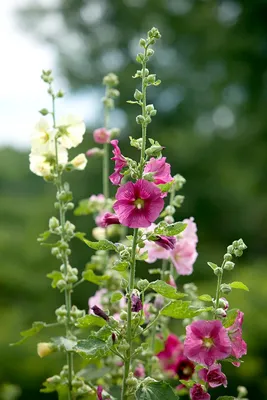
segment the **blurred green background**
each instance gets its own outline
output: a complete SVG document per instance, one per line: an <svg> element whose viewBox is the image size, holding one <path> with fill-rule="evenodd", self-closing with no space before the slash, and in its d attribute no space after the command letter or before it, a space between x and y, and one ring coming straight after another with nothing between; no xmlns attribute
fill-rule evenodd
<svg viewBox="0 0 267 400"><path fill-rule="evenodd" d="M103 90L101 83L103 75L111 71L119 74L121 95L117 111L113 113L113 123L123 127L121 139L123 154L137 156L134 150L129 148L128 135L139 137L139 130L135 122L137 107L125 103L132 98L137 81L130 79L137 67L135 60L139 38L154 25L162 32L162 40L156 45L156 52L149 69L163 81L160 86L149 90L148 101L154 103L159 112L149 127L149 135L166 147L165 154L172 165L172 172L181 174L188 180L182 192L187 198L176 219L194 216L198 226L199 242L199 255L193 276L180 278L181 284L194 280L199 286L199 293L215 292L215 281L206 261L219 263L227 245L241 236L249 248L226 280L241 280L249 286L250 293L236 291L229 296L231 306L240 308L245 313L244 337L248 344L248 354L243 365L238 369L230 365L226 368L229 379L229 394L235 395L237 385L248 386L250 400L267 398L267 376L265 366L267 351L267 324L265 309L267 298L266 246L267 240L267 182L266 175L267 153L267 24L267 0L222 1L178 0L59 0L32 2L17 12L17 20L23 32L51 46L57 55L57 73L66 78L72 95L95 96L95 120L89 124L84 144L79 147L82 152L93 146L91 131L102 124L99 103ZM46 229L49 217L54 214L54 188L29 172L27 152L17 151L11 148L1 148L0 153L0 245L1 253L0 286L1 294L0 381L21 385L23 400L56 397L37 393L43 380L59 370L63 360L56 354L42 360L36 354L36 337L17 348L9 348L8 343L18 340L20 330L27 329L34 320L53 321L53 309L62 304L62 296L50 287L50 281L44 276L58 265L47 248L40 247L36 240L37 235ZM101 161L89 159L86 171L69 175L76 203L94 193L101 193ZM77 241L73 243L72 265L82 270L90 255L90 251ZM80 308L87 308L87 300L96 288L85 284L74 295L74 300ZM90 217L71 217L78 229L89 233L94 224ZM138 269L139 276L146 276L146 266ZM45 339L52 332L47 331L37 339Z"/></svg>

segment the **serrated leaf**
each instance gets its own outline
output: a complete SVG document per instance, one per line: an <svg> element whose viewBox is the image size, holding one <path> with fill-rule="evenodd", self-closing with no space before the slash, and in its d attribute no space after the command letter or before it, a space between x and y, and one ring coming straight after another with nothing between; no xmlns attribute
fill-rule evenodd
<svg viewBox="0 0 267 400"><path fill-rule="evenodd" d="M126 261L118 261L114 263L112 269L116 270L117 271L122 272L129 268L129 263Z"/></svg>
<svg viewBox="0 0 267 400"><path fill-rule="evenodd" d="M121 292L117 291L118 292L114 292L111 297L111 302L113 303L118 301L122 299L123 295Z"/></svg>
<svg viewBox="0 0 267 400"><path fill-rule="evenodd" d="M55 270L51 272L46 275L49 279L53 279L52 280L51 284L52 288L56 288L57 286L57 284L59 280L63 279L63 276L61 272L59 271Z"/></svg>
<svg viewBox="0 0 267 400"><path fill-rule="evenodd" d="M158 184L157 186L160 188L161 192L166 193L164 192L169 192L169 191L172 187L175 181L173 180L165 184Z"/></svg>
<svg viewBox="0 0 267 400"><path fill-rule="evenodd" d="M210 268L214 270L219 267L214 263L210 262L207 262L207 263L210 267Z"/></svg>
<svg viewBox="0 0 267 400"><path fill-rule="evenodd" d="M59 346L62 346L65 351L72 351L72 350L75 346L77 343L77 341L72 340L62 336L60 337L52 338L52 342Z"/></svg>
<svg viewBox="0 0 267 400"><path fill-rule="evenodd" d="M104 281L105 281L111 278L107 275L99 276L101 275L96 275L93 270L89 269L85 271L84 271L82 275L84 279L88 281L96 284L99 285Z"/></svg>
<svg viewBox="0 0 267 400"><path fill-rule="evenodd" d="M26 341L29 337L31 337L35 335L43 329L46 325L46 323L41 321L37 321L32 324L32 328L29 329L24 331L20 332L20 334L23 338L20 341L10 344L10 346L16 346L21 344Z"/></svg>
<svg viewBox="0 0 267 400"><path fill-rule="evenodd" d="M95 359L102 358L109 352L109 348L106 342L96 337L91 336L91 338L89 335L88 339L84 340L80 340L74 348L73 350L77 353L83 358L89 360Z"/></svg>
<svg viewBox="0 0 267 400"><path fill-rule="evenodd" d="M80 328L87 328L93 326L103 327L107 322L103 319L97 316L90 314L77 319L77 321L74 325Z"/></svg>
<svg viewBox="0 0 267 400"><path fill-rule="evenodd" d="M83 236L79 235L76 234L75 236L80 239L89 247L95 250L103 250L107 251L108 250L112 250L116 252L118 252L118 248L117 248L116 244L113 243L105 239L97 242L90 241L84 238Z"/></svg>
<svg viewBox="0 0 267 400"><path fill-rule="evenodd" d="M189 301L176 300L176 301L171 302L164 307L160 312L160 314L166 316L171 317L177 319L193 318L197 315L197 311L195 310L190 309L191 302Z"/></svg>
<svg viewBox="0 0 267 400"><path fill-rule="evenodd" d="M224 318L223 323L223 324L225 328L230 328L228 327L232 326L235 321L236 317L237 317L238 309L235 308L227 311L227 316Z"/></svg>
<svg viewBox="0 0 267 400"><path fill-rule="evenodd" d="M152 282L149 284L149 288L153 289L156 292L166 298L173 299L180 299L186 296L184 293L180 293L172 286L161 280L157 280L153 282Z"/></svg>
<svg viewBox="0 0 267 400"><path fill-rule="evenodd" d="M212 302L213 300L211 296L207 294L202 294L204 295L201 295L197 298L200 300L206 302Z"/></svg>
<svg viewBox="0 0 267 400"><path fill-rule="evenodd" d="M167 383L163 381L155 382L157 381L153 382L152 382L145 384L145 382L141 385L140 385L135 394L136 399L139 400L177 400L180 398L179 397L175 395L171 387L168 383Z"/></svg>
<svg viewBox="0 0 267 400"><path fill-rule="evenodd" d="M235 281L229 284L231 288L245 290L245 291L249 291L249 289L243 282Z"/></svg>

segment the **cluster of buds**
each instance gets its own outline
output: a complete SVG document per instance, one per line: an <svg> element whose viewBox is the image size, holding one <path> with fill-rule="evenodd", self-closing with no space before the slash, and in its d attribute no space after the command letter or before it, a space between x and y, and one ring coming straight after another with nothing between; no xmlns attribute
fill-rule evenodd
<svg viewBox="0 0 267 400"><path fill-rule="evenodd" d="M83 310L78 309L75 305L73 305L70 311L70 315L69 322L74 325L77 321L77 319L85 316L85 311ZM67 320L67 312L66 305L62 305L62 306L55 310L55 313L57 318L57 322L61 324L65 324Z"/></svg>

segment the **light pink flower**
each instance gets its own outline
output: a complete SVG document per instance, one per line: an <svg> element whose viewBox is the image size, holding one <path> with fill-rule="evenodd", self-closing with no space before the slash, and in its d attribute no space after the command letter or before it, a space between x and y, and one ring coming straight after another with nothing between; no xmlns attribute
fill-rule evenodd
<svg viewBox="0 0 267 400"><path fill-rule="evenodd" d="M176 243L173 250L170 253L170 257L173 264L176 270L179 275L189 275L193 272L193 268L194 262L195 262L198 255L195 244L192 242L188 241L184 239L179 239Z"/></svg>
<svg viewBox="0 0 267 400"><path fill-rule="evenodd" d="M145 240L145 247L140 249L140 254L142 254L146 252L148 253L148 257L145 261L148 263L153 263L158 259L168 259L170 255L169 251L167 250L163 247L158 245L153 241ZM148 229L144 230L145 233L152 232L153 232L156 226L153 222Z"/></svg>
<svg viewBox="0 0 267 400"><path fill-rule="evenodd" d="M195 384L190 390L190 399L193 400L210 400L210 395L206 392L204 391L203 387L199 384Z"/></svg>
<svg viewBox="0 0 267 400"><path fill-rule="evenodd" d="M183 354L183 344L176 335L172 334L169 334L164 344L164 350L163 350L157 354L158 359L159 357L160 363L161 365L164 370L174 372L176 367L177 358Z"/></svg>
<svg viewBox="0 0 267 400"><path fill-rule="evenodd" d="M161 197L161 191L156 186L156 185L146 180L140 179L136 183L128 182L119 188L115 196L117 200L113 207L122 225L132 228L142 228L149 227L158 217L164 206L164 202Z"/></svg>
<svg viewBox="0 0 267 400"><path fill-rule="evenodd" d="M137 378L144 378L145 376L145 369L143 364L139 363L136 367L134 371L134 376Z"/></svg>
<svg viewBox="0 0 267 400"><path fill-rule="evenodd" d="M88 301L89 309L89 314L90 312L90 311L94 305L98 306L100 309L102 306L102 297L107 294L107 289L99 289L99 290L95 292L95 295L90 297Z"/></svg>
<svg viewBox="0 0 267 400"><path fill-rule="evenodd" d="M159 159L155 159L153 156L146 165L144 169L145 174L146 173L153 173L153 177L155 185L156 184L164 184L172 181L174 179L173 178L170 173L170 167L171 167L169 163L166 163L166 157L163 157Z"/></svg>
<svg viewBox="0 0 267 400"><path fill-rule="evenodd" d="M227 329L230 340L232 344L232 350L231 355L238 359L242 357L243 355L247 354L247 346L246 342L242 339L242 328L244 313L239 310L238 311L237 316L233 325L228 328ZM232 364L239 367L241 363L237 362L235 362Z"/></svg>
<svg viewBox="0 0 267 400"><path fill-rule="evenodd" d="M215 361L223 359L227 357L231 354L232 346L227 331L222 325L221 321L216 320L212 321L199 320L192 323L192 324L186 327L186 338L184 344L184 354L191 360L202 365L211 366Z"/></svg>
<svg viewBox="0 0 267 400"><path fill-rule="evenodd" d="M104 128L99 128L95 130L94 129L93 135L95 142L98 143L102 144L109 143L110 137L111 136L109 131L106 128L102 127Z"/></svg>
<svg viewBox="0 0 267 400"><path fill-rule="evenodd" d="M196 244L198 241L197 231L197 227L193 217L188 218L190 219L184 219L183 222L187 224L187 226L183 232L181 234L182 239L192 242Z"/></svg>
<svg viewBox="0 0 267 400"><path fill-rule="evenodd" d="M88 151L86 153L87 157L91 157L97 155L99 156L100 154L102 155L103 153L101 149L97 147L93 147L95 148L88 149Z"/></svg>
<svg viewBox="0 0 267 400"><path fill-rule="evenodd" d="M168 279L167 283L175 288L177 288L177 286L173 276L171 274L169 277L169 281Z"/></svg>
<svg viewBox="0 0 267 400"><path fill-rule="evenodd" d="M106 200L104 195L102 194L94 195L94 194L89 197L89 202L91 203L95 203L97 205L104 205Z"/></svg>
<svg viewBox="0 0 267 400"><path fill-rule="evenodd" d="M125 158L121 153L121 151L118 145L118 140L111 140L110 144L114 147L113 151L114 157L110 159L114 161L115 161L114 173L109 176L110 181L115 185L120 185L121 181L123 177L123 174L121 174L121 170L127 165L127 162Z"/></svg>
<svg viewBox="0 0 267 400"><path fill-rule="evenodd" d="M199 371L199 378L208 383L211 388L214 388L222 385L227 388L227 380L226 376L221 370L221 364L214 364L209 367L209 369L204 368Z"/></svg>

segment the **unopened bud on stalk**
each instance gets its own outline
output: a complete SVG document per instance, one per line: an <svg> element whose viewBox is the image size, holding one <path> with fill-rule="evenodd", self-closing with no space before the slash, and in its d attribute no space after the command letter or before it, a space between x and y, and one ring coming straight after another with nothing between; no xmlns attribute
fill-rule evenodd
<svg viewBox="0 0 267 400"><path fill-rule="evenodd" d="M52 343L51 343L42 342L37 344L37 352L40 358L42 358L56 351L56 346Z"/></svg>
<svg viewBox="0 0 267 400"><path fill-rule="evenodd" d="M227 284L222 284L220 288L220 291L221 289L222 293L227 294L231 292L232 290L231 286Z"/></svg>
<svg viewBox="0 0 267 400"><path fill-rule="evenodd" d="M224 269L230 271L234 269L235 263L234 263L231 261L226 261L225 266L224 264Z"/></svg>
<svg viewBox="0 0 267 400"><path fill-rule="evenodd" d="M218 317L225 318L227 315L226 311L222 308L217 308L215 312Z"/></svg>

